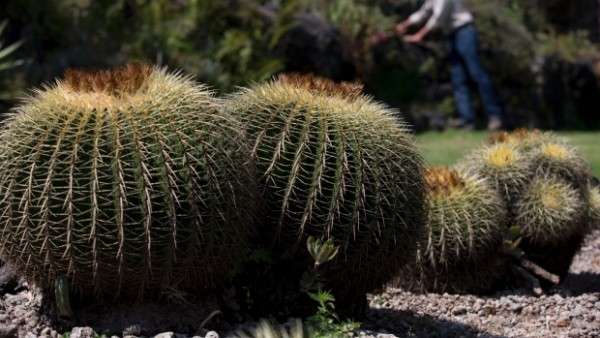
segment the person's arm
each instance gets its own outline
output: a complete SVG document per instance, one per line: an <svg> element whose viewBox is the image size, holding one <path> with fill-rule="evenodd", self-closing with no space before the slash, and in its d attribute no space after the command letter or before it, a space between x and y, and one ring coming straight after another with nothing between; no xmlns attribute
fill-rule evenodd
<svg viewBox="0 0 600 338"><path fill-rule="evenodd" d="M419 42L432 30L439 26L441 21L445 20L450 13L450 6L451 4L449 0L431 0L431 13L432 13L427 22L416 34L405 36L404 40L408 42Z"/></svg>
<svg viewBox="0 0 600 338"><path fill-rule="evenodd" d="M396 34L400 36L404 35L407 31L410 26L414 24L419 24L423 22L431 15L433 8L433 0L425 0L425 1L419 10L410 15L407 19L399 23L395 26Z"/></svg>

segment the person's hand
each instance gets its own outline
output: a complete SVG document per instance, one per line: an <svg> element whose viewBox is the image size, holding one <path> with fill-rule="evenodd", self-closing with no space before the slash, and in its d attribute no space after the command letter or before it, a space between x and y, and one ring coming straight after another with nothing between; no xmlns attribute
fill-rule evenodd
<svg viewBox="0 0 600 338"><path fill-rule="evenodd" d="M404 41L410 43L417 43L423 40L424 37L429 33L429 29L426 27L424 27L416 33L412 35L408 35L404 36Z"/></svg>
<svg viewBox="0 0 600 338"><path fill-rule="evenodd" d="M406 20L402 22L395 25L395 31L398 36L402 36L406 34L407 30L408 30L409 24Z"/></svg>
<svg viewBox="0 0 600 338"><path fill-rule="evenodd" d="M373 45L375 45L387 39L388 38L386 33L384 32L378 31L371 35L370 39L370 43Z"/></svg>
<svg viewBox="0 0 600 338"><path fill-rule="evenodd" d="M414 34L412 35L408 35L404 36L403 40L406 42L411 43L417 43L421 41L422 41L423 37L421 34Z"/></svg>

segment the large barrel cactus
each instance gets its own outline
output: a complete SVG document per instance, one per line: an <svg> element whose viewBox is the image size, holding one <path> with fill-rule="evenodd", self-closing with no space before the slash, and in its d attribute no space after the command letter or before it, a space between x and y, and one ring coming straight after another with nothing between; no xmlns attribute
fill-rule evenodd
<svg viewBox="0 0 600 338"><path fill-rule="evenodd" d="M169 289L201 289L221 282L239 259L248 238L253 200L252 191L253 174L248 150L239 124L225 113L207 88L183 76L145 65L134 64L120 69L96 72L72 71L67 73L64 80L38 91L11 116L0 137L0 245L2 257L22 273L45 287L49 287L56 276L66 275L75 291L83 295L92 294L117 298L156 294Z"/></svg>
<svg viewBox="0 0 600 338"><path fill-rule="evenodd" d="M310 77L290 76L241 90L228 98L228 109L247 126L247 135L253 145L253 152L257 165L267 206L267 219L262 237L283 260L307 257L305 243L309 235L324 240L333 238L340 247L339 254L335 260L327 264L329 282L337 288L343 288L359 294L380 288L398 273L399 269L413 257L425 223L425 193L421 157L409 132L394 111L359 93L360 88L349 84L339 84Z"/></svg>
<svg viewBox="0 0 600 338"><path fill-rule="evenodd" d="M489 292L506 273L508 268L508 259L498 254L502 245L505 229L506 209L500 195L486 179L457 170L444 167L428 168L426 175L428 190L429 214L427 228L427 237L421 244L416 262L403 270L396 281L396 285L411 290L421 292L465 292L480 293Z"/></svg>

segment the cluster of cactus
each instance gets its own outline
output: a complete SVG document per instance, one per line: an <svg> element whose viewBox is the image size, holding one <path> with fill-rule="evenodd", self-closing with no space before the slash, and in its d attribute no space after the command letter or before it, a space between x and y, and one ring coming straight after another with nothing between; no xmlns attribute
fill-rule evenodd
<svg viewBox="0 0 600 338"><path fill-rule="evenodd" d="M551 133L537 130L518 130L512 133L500 132L492 135L485 146L469 153L457 165L472 173L478 174L492 181L504 196L510 214L508 226L521 226L522 248L526 257L548 271L562 278L566 276L571 261L594 222L594 209L592 181L593 177L591 167L578 151L565 140ZM491 153L498 154L502 152L509 153L511 165L505 165L500 176L495 168L499 162L495 156L484 156Z"/></svg>
<svg viewBox="0 0 600 338"><path fill-rule="evenodd" d="M0 138L0 247L2 258L22 274L49 289L57 276L67 276L72 289L82 295L119 298L143 297L147 294L159 294L169 289L202 290L223 282L242 255L252 227L255 179L246 142L238 122L223 111L219 102L205 86L193 82L189 78L147 65L133 64L123 68L99 72L69 71L62 81L38 91L8 119Z"/></svg>
<svg viewBox="0 0 600 338"><path fill-rule="evenodd" d="M598 226L600 188L592 176L590 167L576 149L563 140L550 133L537 130L518 130L512 133L499 132L492 135L482 147L470 151L451 169L440 167L428 169L426 173L429 208L426 239L420 244L416 262L406 266L394 285L416 291L483 293L492 291L509 279L510 272L520 270L519 263L543 271L546 277L554 282L565 277L572 260L590 229ZM518 229L518 236L513 234L513 229Z"/></svg>
<svg viewBox="0 0 600 338"><path fill-rule="evenodd" d="M268 249L267 267L251 268L256 279L243 285L248 294L254 285L275 285L285 281L298 281L283 292L284 296L318 284L330 289L346 314L359 314L366 304L366 293L378 291L390 283L418 291L487 293L506 276L511 261L506 254L508 228L521 227L521 247L527 258L562 278L589 229L600 227L600 188L589 166L573 146L551 134L533 130L494 134L485 146L466 155L454 168L427 168L408 129L395 111L362 94L360 86L304 76L289 75L244 89L218 100L207 87L157 67L136 64L117 69L97 72L69 71L62 80L39 91L7 119L0 135L0 255L10 266L48 290L56 280L67 281L76 293L116 299L183 290L200 294L234 279L249 261L248 253ZM316 276L302 274L318 265L321 257L304 244L311 237L329 245L328 260ZM264 296L268 308L286 307ZM512 249L520 242L507 242Z"/></svg>
<svg viewBox="0 0 600 338"><path fill-rule="evenodd" d="M415 255L426 220L425 185L422 159L406 126L393 110L361 94L359 86L300 76L289 76L241 90L223 99L216 99L210 90L186 77L151 66L136 64L108 71L69 71L62 80L39 91L9 118L0 135L0 249L2 258L22 274L49 290L55 280L69 281L70 289L80 295L116 299L166 294L174 289L201 293L225 282L244 264L251 249L269 248L272 266L283 266L300 273L313 263L305 244L310 235L339 247L336 258L322 269L333 292L348 301L384 287Z"/></svg>
<svg viewBox="0 0 600 338"><path fill-rule="evenodd" d="M490 290L501 278L508 268L507 260L496 254L501 247L507 215L503 200L487 179L467 173L461 169L442 167L428 168L425 175L427 183L429 212L427 227L427 238L421 243L416 262L407 266L396 281L395 285L414 291L453 292L484 292Z"/></svg>

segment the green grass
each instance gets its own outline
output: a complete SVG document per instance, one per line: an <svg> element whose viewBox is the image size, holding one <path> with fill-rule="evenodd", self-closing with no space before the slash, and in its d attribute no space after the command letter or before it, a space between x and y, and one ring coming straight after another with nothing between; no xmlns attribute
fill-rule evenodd
<svg viewBox="0 0 600 338"><path fill-rule="evenodd" d="M462 131L450 130L442 132L429 132L416 135L417 141L421 147L423 155L428 165L432 166L439 165L453 165L466 151L478 147L492 133L485 131ZM600 177L600 132L557 132L557 134L568 139L572 145L576 146L584 157L591 165L594 171L595 177Z"/></svg>

